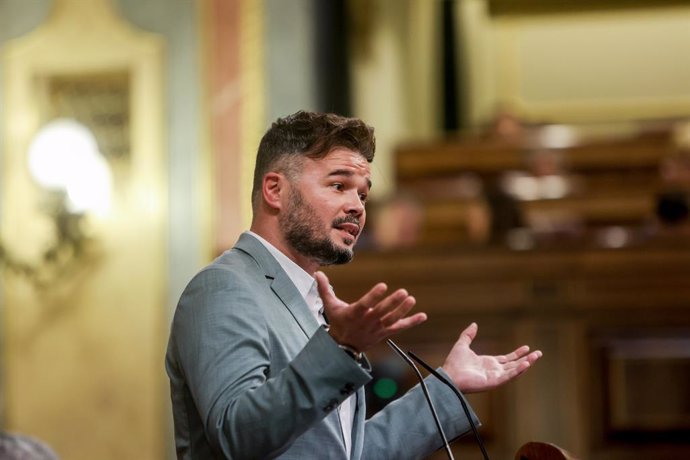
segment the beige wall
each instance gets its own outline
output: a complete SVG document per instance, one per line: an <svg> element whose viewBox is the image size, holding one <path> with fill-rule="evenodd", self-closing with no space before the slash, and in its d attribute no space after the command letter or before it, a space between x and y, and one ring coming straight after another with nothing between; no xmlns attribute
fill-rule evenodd
<svg viewBox="0 0 690 460"><path fill-rule="evenodd" d="M76 266L59 266L55 282L39 288L29 277L3 272L3 351L4 429L42 438L64 459L125 458L158 459L165 454L167 387L162 367L168 320L166 310L167 199L163 133L163 49L160 37L136 30L117 16L107 1L62 0L57 2L47 21L31 33L8 44L3 50L5 116L3 125L2 232L2 243L24 262L41 264L40 254L52 243L54 223L41 210L41 193L26 171L26 152L33 135L52 115L38 83L53 78L76 79L87 76L94 81L114 73L127 75L129 95L121 104L129 106L129 149L120 159L109 158L114 178L114 200L108 214L90 219L94 247Z"/></svg>
<svg viewBox="0 0 690 460"><path fill-rule="evenodd" d="M351 62L354 114L375 127L377 140L377 157L372 170L373 196L382 196L394 190L393 169L393 149L402 140L428 138L437 134L439 104L437 88L438 74L436 68L439 50L436 33L438 22L439 2L423 0L377 0L369 2L357 2L361 7L356 14L357 21L361 26L355 33Z"/></svg>
<svg viewBox="0 0 690 460"><path fill-rule="evenodd" d="M498 106L507 108L528 121L577 123L688 116L690 108L690 6L629 9L613 8L579 12L491 15L488 0L458 0L455 8L462 47L457 54L463 59L461 83L467 102L466 117L475 128L488 124ZM366 44L364 54L357 47L352 62L355 113L376 127L378 141L374 196L393 191L393 151L400 142L443 135L439 129L439 2L412 0L373 0L360 3L371 23L355 41Z"/></svg>
<svg viewBox="0 0 690 460"><path fill-rule="evenodd" d="M616 9L589 12L493 16L489 14L486 0L463 0L463 6L470 74L468 79L472 119L477 123L488 120L498 103L505 105L522 117L532 121L563 122L595 122L687 116L690 109L690 6L681 6L660 8Z"/></svg>

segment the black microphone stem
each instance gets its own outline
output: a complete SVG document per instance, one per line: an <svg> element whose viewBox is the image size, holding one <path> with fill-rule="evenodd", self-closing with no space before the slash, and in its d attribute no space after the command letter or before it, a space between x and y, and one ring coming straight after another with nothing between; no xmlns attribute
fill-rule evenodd
<svg viewBox="0 0 690 460"><path fill-rule="evenodd" d="M428 371L451 389L455 393L459 400L478 444L485 460L489 460L489 458L475 424L472 418L466 403L460 392L453 383L448 381L448 379L434 369L423 360L409 350L407 354L421 365Z"/></svg>
<svg viewBox="0 0 690 460"><path fill-rule="evenodd" d="M431 398L427 387L423 377L415 364L392 340L388 339L387 340L388 345L396 351L415 372L420 383L420 385L423 391L443 442L447 455L450 460L455 460L448 441Z"/></svg>

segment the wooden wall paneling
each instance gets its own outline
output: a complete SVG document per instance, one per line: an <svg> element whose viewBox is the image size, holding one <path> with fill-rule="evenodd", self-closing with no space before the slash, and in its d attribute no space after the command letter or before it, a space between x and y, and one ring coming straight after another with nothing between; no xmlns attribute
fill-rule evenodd
<svg viewBox="0 0 690 460"><path fill-rule="evenodd" d="M359 251L352 264L328 269L329 277L339 296L347 300L358 299L375 281L386 281L392 288L405 287L418 299L417 310L430 314L427 322L400 335L395 341L433 359L438 366L462 329L475 320L480 326L476 347L483 352L504 352L524 343L544 351L544 356L530 372L504 387L475 399L487 421L487 444L492 458L509 458L522 443L535 440L555 443L582 458L620 460L638 458L684 459L690 445L687 440L673 444L648 441L613 440L609 438L606 414L609 374L618 385L645 368L620 359L607 368L609 350L602 345L622 336L637 339L645 336L686 338L690 325L690 292L687 287L690 274L690 251L682 246L651 245L647 247L615 250L556 248L523 252L495 249L464 250L459 248L416 249L387 252ZM660 407L667 408L686 404L677 388L684 388L683 380L668 384L658 397L674 392ZM685 364L673 362L663 370L671 379L685 378ZM457 446L463 458L479 458L470 441L465 439ZM639 389L632 383L625 390L626 402ZM619 403L617 411L624 417L639 417L639 413L622 410Z"/></svg>
<svg viewBox="0 0 690 460"><path fill-rule="evenodd" d="M584 338L585 324L582 320L573 317L569 318L549 319L542 315L537 318L525 319L515 326L515 333L519 343L527 343L536 349L541 349L544 355L537 365L515 383L515 396L512 401L515 406L516 417L511 421L516 430L511 444L518 446L531 440L543 441L554 443L572 452L585 452L587 441L583 423L586 419L585 406L580 403L586 398L584 369L587 364L581 359L586 349Z"/></svg>

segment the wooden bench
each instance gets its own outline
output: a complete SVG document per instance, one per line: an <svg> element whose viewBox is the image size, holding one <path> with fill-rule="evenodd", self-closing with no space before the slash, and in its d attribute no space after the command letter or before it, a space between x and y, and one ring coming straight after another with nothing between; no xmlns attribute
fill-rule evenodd
<svg viewBox="0 0 690 460"><path fill-rule="evenodd" d="M604 227L617 226L638 229L654 221L656 198L663 186L659 170L662 160L675 150L669 133L662 132L605 140L590 141L565 148L553 149L562 159L568 180L573 184L571 191L559 198L541 198L515 201L516 208L530 227L535 222L551 220L556 222L568 215L580 229L580 235L590 235ZM528 152L539 151L542 147L528 143L522 144L481 137L465 137L425 143L412 143L400 146L395 153L396 182L398 189L417 196L425 212L425 219L420 244L461 244L471 241L469 229L478 208L490 216L491 210L485 198L487 187L498 187L499 180L511 171L529 174ZM484 193L467 193L473 181L483 185Z"/></svg>

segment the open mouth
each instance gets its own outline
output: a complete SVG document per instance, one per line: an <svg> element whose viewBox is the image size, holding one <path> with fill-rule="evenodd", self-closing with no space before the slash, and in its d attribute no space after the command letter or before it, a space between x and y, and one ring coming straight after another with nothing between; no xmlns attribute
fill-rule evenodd
<svg viewBox="0 0 690 460"><path fill-rule="evenodd" d="M359 225L354 223L344 222L333 226L337 229L355 238L357 237L360 231Z"/></svg>

